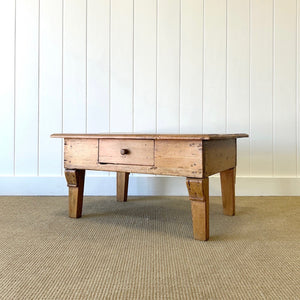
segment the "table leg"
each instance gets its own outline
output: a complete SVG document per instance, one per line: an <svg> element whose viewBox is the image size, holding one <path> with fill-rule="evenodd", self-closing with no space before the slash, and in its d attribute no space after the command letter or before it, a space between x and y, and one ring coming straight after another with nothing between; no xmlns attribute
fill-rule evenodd
<svg viewBox="0 0 300 300"><path fill-rule="evenodd" d="M69 217L74 218L80 218L82 214L83 194L84 188L85 170L74 170L66 169L65 171L65 175L66 179L69 189Z"/></svg>
<svg viewBox="0 0 300 300"><path fill-rule="evenodd" d="M223 210L224 215L233 216L235 215L235 184L236 172L236 168L233 168L220 172L222 194Z"/></svg>
<svg viewBox="0 0 300 300"><path fill-rule="evenodd" d="M126 202L127 200L128 188L129 174L131 173L123 172L117 172L117 201L122 202Z"/></svg>
<svg viewBox="0 0 300 300"><path fill-rule="evenodd" d="M187 186L189 195L189 199L191 200L191 205L193 225L194 239L204 241L209 239L209 179L207 178L200 179L194 178L187 178L186 181Z"/></svg>

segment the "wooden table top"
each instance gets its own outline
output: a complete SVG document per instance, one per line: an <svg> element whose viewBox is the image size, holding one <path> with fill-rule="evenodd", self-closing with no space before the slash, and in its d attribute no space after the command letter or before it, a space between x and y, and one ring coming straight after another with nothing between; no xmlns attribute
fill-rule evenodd
<svg viewBox="0 0 300 300"><path fill-rule="evenodd" d="M248 134L241 133L231 134L124 134L120 133L110 134L101 134L103 133L95 134L71 134L65 133L67 134L52 134L51 137L54 138L82 139L143 139L166 140L211 140L224 139L241 138L248 137Z"/></svg>

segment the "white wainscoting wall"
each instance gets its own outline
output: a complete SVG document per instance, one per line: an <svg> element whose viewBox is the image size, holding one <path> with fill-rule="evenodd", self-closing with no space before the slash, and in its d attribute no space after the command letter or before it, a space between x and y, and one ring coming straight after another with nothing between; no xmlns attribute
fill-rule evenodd
<svg viewBox="0 0 300 300"><path fill-rule="evenodd" d="M68 193L63 174L63 148L61 140L50 139L51 133L99 133L103 132L150 133L249 133L250 138L238 141L237 195L300 195L300 0L8 0L0 0L0 195L63 195ZM186 195L185 178L133 175L130 179L129 194L134 195ZM86 195L113 195L115 191L115 177L113 173L100 173L89 171L86 180ZM219 178L213 177L211 181L211 194L220 195Z"/></svg>

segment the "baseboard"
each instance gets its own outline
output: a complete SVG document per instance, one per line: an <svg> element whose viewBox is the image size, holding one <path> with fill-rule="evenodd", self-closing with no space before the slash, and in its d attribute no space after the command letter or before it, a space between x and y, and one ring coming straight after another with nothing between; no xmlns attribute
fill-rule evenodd
<svg viewBox="0 0 300 300"><path fill-rule="evenodd" d="M22 177L18 176L2 176L0 179L0 195L25 195L23 196L38 195L42 196L47 195L59 196L57 195L67 195L68 191L64 177L60 176L54 177L48 177L26 176ZM236 195L239 196L300 196L300 178L249 177L237 177L236 188ZM139 196L146 195L170 195L187 196L187 192L185 182L185 178L179 177L151 176L131 176L129 184L129 195L135 195ZM115 176L87 176L85 183L85 195L101 195L106 196L111 195L115 195ZM210 195L217 196L221 194L220 181L218 176L210 177Z"/></svg>

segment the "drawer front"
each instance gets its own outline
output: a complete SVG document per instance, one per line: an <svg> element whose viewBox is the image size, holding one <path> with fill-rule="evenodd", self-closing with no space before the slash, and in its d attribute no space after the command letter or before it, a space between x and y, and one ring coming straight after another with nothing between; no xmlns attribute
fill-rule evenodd
<svg viewBox="0 0 300 300"><path fill-rule="evenodd" d="M154 140L143 140L121 139L99 139L99 164L122 164L131 165L154 166Z"/></svg>

